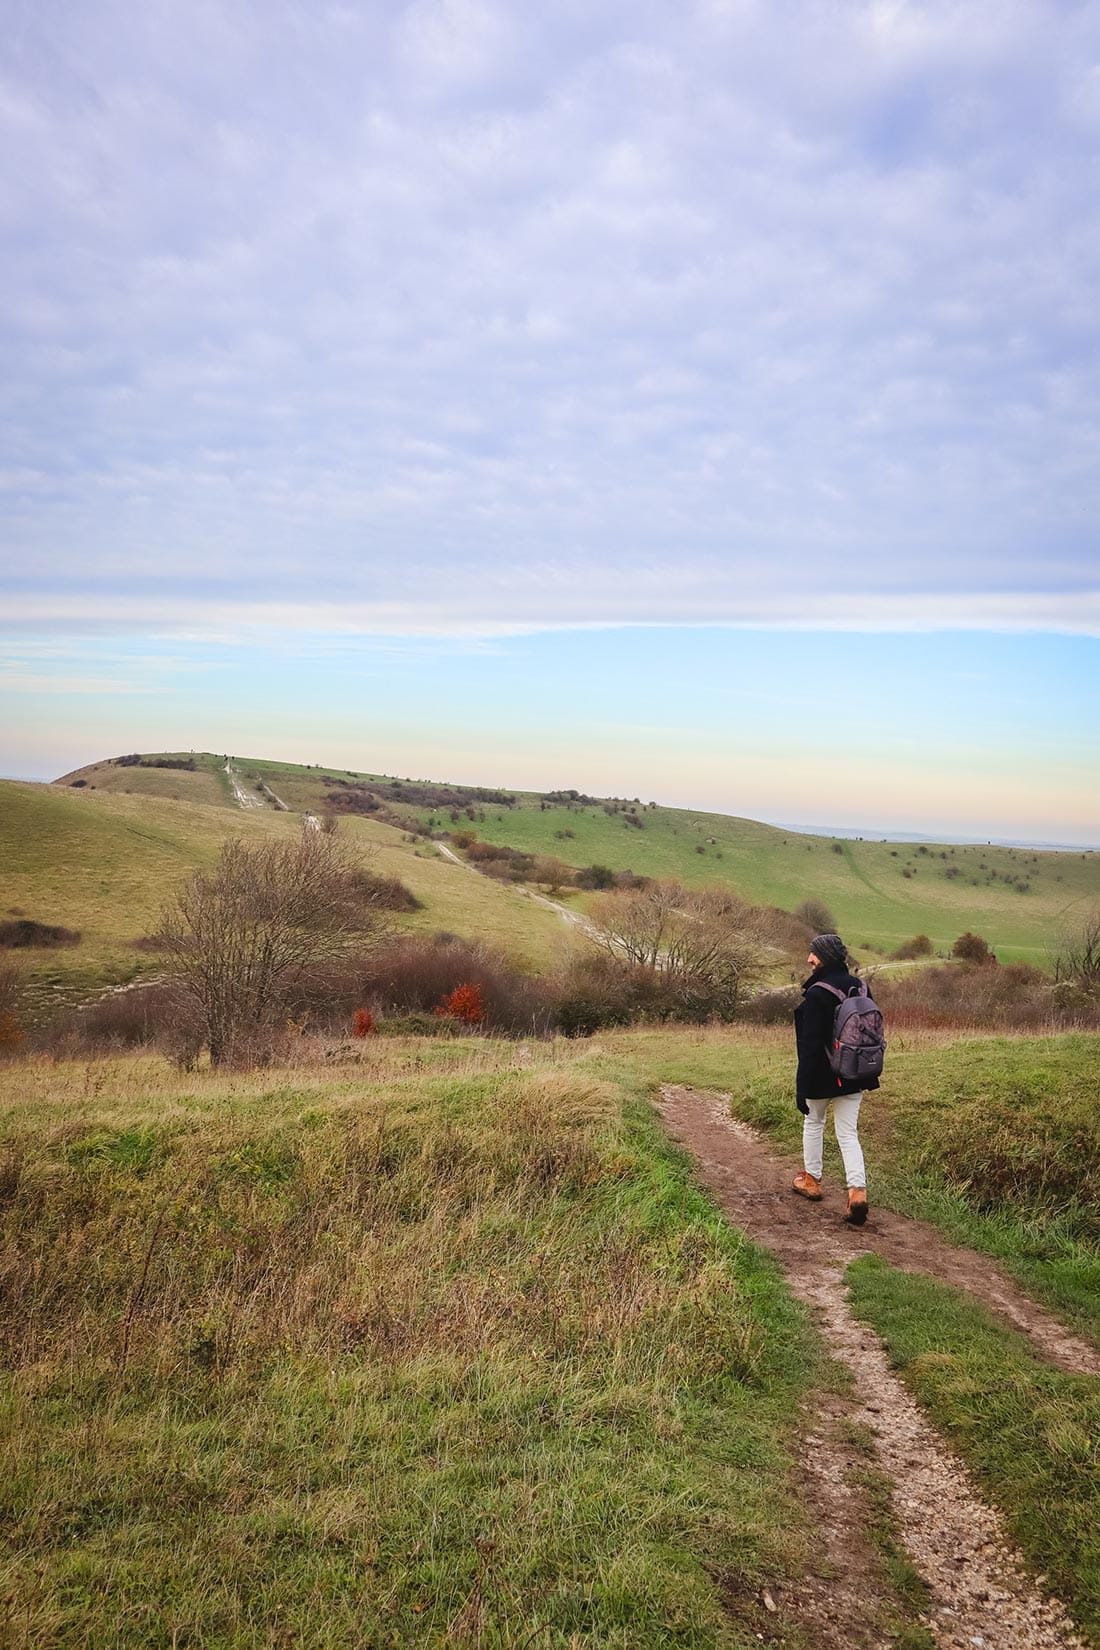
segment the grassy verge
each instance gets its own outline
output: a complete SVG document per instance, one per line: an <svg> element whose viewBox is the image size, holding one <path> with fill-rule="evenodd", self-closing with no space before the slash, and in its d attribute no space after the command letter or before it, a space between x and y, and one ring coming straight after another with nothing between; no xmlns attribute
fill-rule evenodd
<svg viewBox="0 0 1100 1650"><path fill-rule="evenodd" d="M881 1335L908 1385L974 1469L993 1501L1003 1510L1014 1538L1032 1565L1049 1578L1053 1591L1067 1604L1093 1644L1100 1645L1100 1380L1058 1372L1037 1360L1021 1336L1001 1326L972 1301L933 1281L893 1269L871 1256L848 1268L854 1310Z"/></svg>
<svg viewBox="0 0 1100 1650"><path fill-rule="evenodd" d="M923 1034L893 1039L883 1089L866 1100L861 1117L873 1199L938 1226L952 1241L990 1254L1082 1332L1100 1341L1100 1190L1094 1168L1100 1157L1100 1112L1095 1105L1095 1074L1100 1056L1100 1038L1087 1034L1016 1038ZM657 1031L629 1034L603 1041L597 1070L625 1067L640 1083L683 1082L730 1093L734 1113L769 1133L780 1148L795 1154L800 1150L801 1120L793 1104L793 1038L786 1028ZM839 1156L830 1134L826 1143L826 1174L840 1176Z"/></svg>
<svg viewBox="0 0 1100 1650"><path fill-rule="evenodd" d="M4 1475L0 1503L6 1537L0 1587L11 1646L265 1645L742 1646L757 1643L757 1587L794 1565L802 1536L786 1478L799 1396L815 1378L815 1345L776 1273L703 1200L637 1100L593 1076L576 1050L530 1052L471 1041L371 1045L360 1067L231 1076L175 1073L154 1059L24 1066L0 1072Z"/></svg>
<svg viewBox="0 0 1100 1650"><path fill-rule="evenodd" d="M893 1505L891 1480L874 1465L875 1445L870 1428L852 1422L848 1428L849 1442L866 1458L864 1464L849 1476L849 1486L862 1503L865 1530L880 1559L894 1595L885 1626L885 1635L898 1650L937 1650L934 1635L924 1623L931 1610L931 1590L913 1565L901 1541Z"/></svg>

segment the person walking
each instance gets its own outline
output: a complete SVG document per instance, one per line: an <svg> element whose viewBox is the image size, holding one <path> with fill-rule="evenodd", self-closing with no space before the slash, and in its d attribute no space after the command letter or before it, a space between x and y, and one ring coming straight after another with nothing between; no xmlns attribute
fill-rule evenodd
<svg viewBox="0 0 1100 1650"><path fill-rule="evenodd" d="M845 1220L856 1227L866 1223L868 1208L864 1159L858 1133L858 1120L863 1091L879 1088L877 1075L853 1082L837 1078L829 1059L838 1000L860 983L850 970L847 950L838 934L818 934L811 943L807 961L813 971L802 986L803 997L794 1014L797 1055L796 1105L803 1118L803 1169L794 1179L792 1191L815 1202L821 1200L824 1131L829 1102L833 1104L834 1129L843 1162L848 1191Z"/></svg>

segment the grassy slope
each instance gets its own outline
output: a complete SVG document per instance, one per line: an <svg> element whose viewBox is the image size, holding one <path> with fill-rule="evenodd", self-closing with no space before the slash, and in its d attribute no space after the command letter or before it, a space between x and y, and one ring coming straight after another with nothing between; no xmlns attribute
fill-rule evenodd
<svg viewBox="0 0 1100 1650"><path fill-rule="evenodd" d="M74 781L84 779L87 788L108 793L203 803L215 806L236 807L223 766L222 758L205 753L165 752L160 755L193 759L197 765L196 771L153 768L116 766L108 759L73 771L54 782L58 786L72 787Z"/></svg>
<svg viewBox="0 0 1100 1650"><path fill-rule="evenodd" d="M920 931L929 935L937 949L946 950L966 928L983 933L1004 961L1045 962L1062 929L1082 907L1100 899L1100 853L1035 853L1009 848L960 846L922 853L919 845L841 841L796 835L753 820L660 807L638 809L642 830L624 824L622 815L607 815L601 807L541 807L538 796L517 791L515 808L476 807L477 818L459 820L484 840L558 858L575 867L597 864L698 884L727 881L754 901L792 909L807 898L822 899L853 946L891 949ZM381 777L241 757L240 771L261 774L291 808L323 807L323 773L366 779ZM455 829L446 811L422 809L418 818ZM1028 880L1029 892L1020 894L1008 881Z"/></svg>
<svg viewBox="0 0 1100 1650"><path fill-rule="evenodd" d="M0 1259L4 1472L0 1511L8 1535L0 1575L12 1647L191 1645L250 1648L301 1640L319 1648L370 1644L748 1649L766 1624L757 1589L794 1568L810 1542L787 1477L800 1396L822 1378L803 1318L774 1273L698 1195L641 1106L585 1072L583 1049L547 1050L533 1066L524 1049L435 1041L369 1046L366 1067L177 1076L153 1060L0 1069L0 1163L22 1163L2 1176L11 1242Z"/></svg>
<svg viewBox="0 0 1100 1650"><path fill-rule="evenodd" d="M99 979L127 979L150 959L132 950L131 940L154 929L164 901L194 867L211 864L231 833L255 839L299 830L297 817L264 810L234 810L143 795L112 794L0 781L0 914L16 909L35 919L81 929L85 937L80 947L18 954L45 979L82 986ZM522 894L443 861L432 846L405 843L398 832L369 821L352 820L342 827L379 872L397 876L422 900L424 909L400 920L401 925L428 932L444 929L504 946L533 966L550 966L566 940L563 921Z"/></svg>
<svg viewBox="0 0 1100 1650"><path fill-rule="evenodd" d="M921 931L945 951L962 931L973 928L991 942L1002 961L1046 962L1064 927L1100 896L1100 853L1037 853L1005 848L958 847L922 852L919 845L844 841L802 836L746 819L667 808L639 808L643 829L623 825L623 815L607 815L601 807L541 807L537 795L516 792L516 808L476 807L473 822L463 814L459 825L475 830L482 839L558 858L577 868L595 863L694 884L728 882L754 901L792 909L809 897L825 902L852 947L888 951ZM322 809L326 791L325 774L371 780L382 776L247 757L233 759L243 779L262 777L292 810ZM219 757L196 756L206 767L196 776L152 769L104 769L95 783L174 795L187 780L217 788L220 801L228 800ZM406 810L442 829L455 828L446 811ZM1013 886L1021 879L1030 883L1026 894Z"/></svg>
<svg viewBox="0 0 1100 1650"><path fill-rule="evenodd" d="M487 810L487 821L472 826L483 839L561 858L573 866L601 863L643 874L677 877L690 884L727 881L755 901L793 909L808 897L824 901L852 946L891 949L920 931L928 935L937 949L945 950L968 927L985 935L1003 960L1043 961L1075 907L1100 898L1100 854L1031 854L1014 849L958 847L921 853L918 846L844 841L798 836L757 822L663 808L642 811L643 830L624 826L621 817L594 810L539 809L537 804L509 811ZM1020 893L1002 880L1009 876L1029 880L1030 892ZM555 831L572 829L574 839L558 839ZM958 867L960 875L949 880L944 871Z"/></svg>

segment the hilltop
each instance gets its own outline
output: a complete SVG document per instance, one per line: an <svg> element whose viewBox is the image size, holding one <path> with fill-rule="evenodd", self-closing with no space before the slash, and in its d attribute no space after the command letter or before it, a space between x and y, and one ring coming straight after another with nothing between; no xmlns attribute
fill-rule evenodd
<svg viewBox="0 0 1100 1650"><path fill-rule="evenodd" d="M134 755L95 763L55 781L55 785L147 801L200 803L238 818L269 818L280 813L336 813L380 842L400 842L403 833L428 838L457 832L574 870L595 865L646 876L675 877L687 885L728 884L753 902L793 909L809 898L825 904L850 944L868 955L885 955L919 932L928 935L936 950L946 950L966 928L982 932L1003 961L1045 962L1065 926L1100 896L1100 852L1054 852L990 845L814 837L740 817L665 807L649 799L590 796L574 790L536 793L245 757L186 752ZM589 896L568 890L560 896L581 911Z"/></svg>

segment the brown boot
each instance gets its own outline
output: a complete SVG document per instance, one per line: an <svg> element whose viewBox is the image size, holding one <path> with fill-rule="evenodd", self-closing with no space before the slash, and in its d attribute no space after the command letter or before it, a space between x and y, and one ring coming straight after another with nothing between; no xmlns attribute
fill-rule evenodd
<svg viewBox="0 0 1100 1650"><path fill-rule="evenodd" d="M862 1188L854 1188L849 1190L845 1218L846 1222L854 1226L861 1226L866 1222L868 1213L868 1205L866 1191Z"/></svg>
<svg viewBox="0 0 1100 1650"><path fill-rule="evenodd" d="M801 1171L794 1179L792 1188L795 1193L814 1201L822 1200L821 1182L806 1171Z"/></svg>

